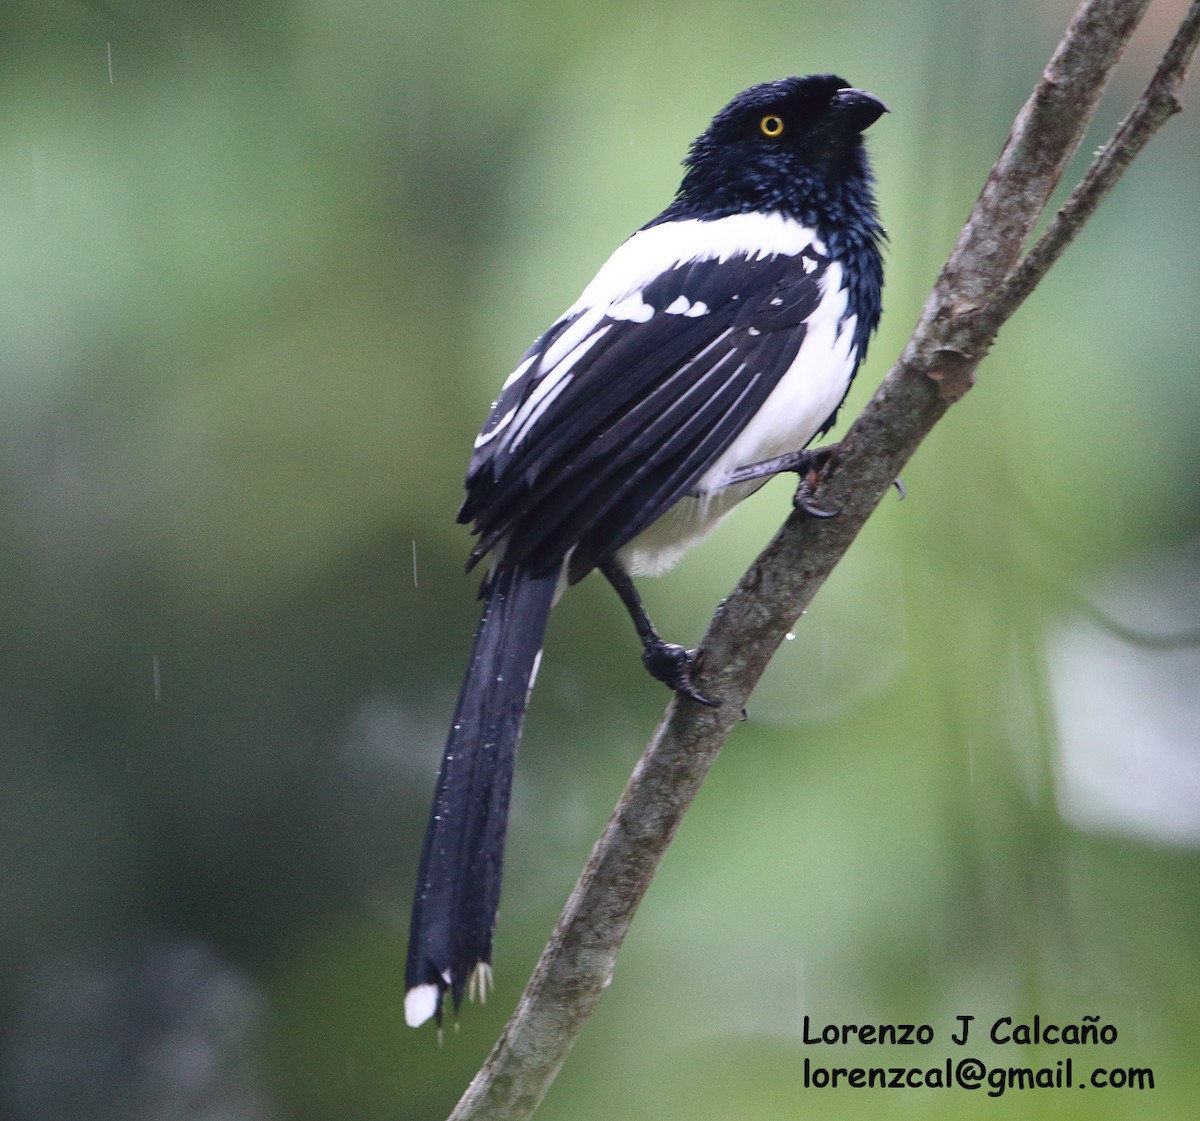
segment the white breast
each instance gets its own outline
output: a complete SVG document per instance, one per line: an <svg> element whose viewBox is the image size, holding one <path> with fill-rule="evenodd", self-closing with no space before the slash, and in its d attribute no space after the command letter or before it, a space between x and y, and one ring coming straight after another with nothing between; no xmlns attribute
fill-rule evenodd
<svg viewBox="0 0 1200 1121"><path fill-rule="evenodd" d="M824 275L822 300L808 322L805 336L794 361L758 412L696 486L701 494L720 488L732 470L805 447L842 401L854 370L855 350L853 345L856 317L842 318L846 311L847 293L842 287L842 267L833 261Z"/></svg>
<svg viewBox="0 0 1200 1121"><path fill-rule="evenodd" d="M658 574L672 567L687 550L707 536L738 502L762 486L766 479L727 488L723 484L733 470L805 447L841 403L854 370L856 353L853 341L856 324L854 315L842 320L847 304L840 265L833 261L824 275L822 300L807 324L805 337L793 363L757 413L728 448L698 482L695 493L680 500L664 516L620 552L621 561L631 573Z"/></svg>

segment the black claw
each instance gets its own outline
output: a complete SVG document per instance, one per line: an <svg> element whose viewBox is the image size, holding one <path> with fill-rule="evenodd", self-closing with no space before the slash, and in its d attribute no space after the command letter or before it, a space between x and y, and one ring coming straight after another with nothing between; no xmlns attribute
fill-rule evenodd
<svg viewBox="0 0 1200 1121"><path fill-rule="evenodd" d="M795 509L811 517L824 519L837 516L838 511L824 508L816 505L813 495L813 486L814 474L809 474L802 478L793 498L793 505Z"/></svg>
<svg viewBox="0 0 1200 1121"><path fill-rule="evenodd" d="M901 479L898 477L892 481L892 486L894 486L898 494L898 499L902 501L906 496L906 489Z"/></svg>
<svg viewBox="0 0 1200 1121"><path fill-rule="evenodd" d="M824 519L836 516L838 512L818 505L814 498L814 492L826 467L836 458L839 445L835 444L812 451L807 468L800 472L800 481L793 497L793 505L795 509L811 517Z"/></svg>
<svg viewBox="0 0 1200 1121"><path fill-rule="evenodd" d="M660 641L646 648L643 654L643 662L648 672L657 680L661 681L675 692L707 707L719 707L720 702L712 700L701 693L693 682L691 672L695 652L686 650L681 645Z"/></svg>

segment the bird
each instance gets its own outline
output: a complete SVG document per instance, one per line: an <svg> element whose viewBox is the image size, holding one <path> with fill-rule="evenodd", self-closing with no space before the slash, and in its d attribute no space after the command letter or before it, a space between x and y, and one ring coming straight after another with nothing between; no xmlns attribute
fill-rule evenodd
<svg viewBox="0 0 1200 1121"><path fill-rule="evenodd" d="M466 567L490 561L479 595L484 604L438 772L431 814L420 855L406 966L405 1021L414 1028L435 1017L440 1029L447 992L458 1015L464 994L483 999L491 983L493 944L515 756L551 610L563 590L597 569L616 590L634 622L646 668L689 704L718 705L695 678L693 653L660 637L641 602L632 577L663 573L774 474L794 471L802 478L795 505L817 517L834 514L817 506L811 491L829 452L808 446L832 427L881 314L883 231L863 133L888 110L880 99L829 73L758 83L736 95L689 147L679 188L669 206L618 246L577 299L531 346L503 385L473 446L459 518L477 536Z"/></svg>

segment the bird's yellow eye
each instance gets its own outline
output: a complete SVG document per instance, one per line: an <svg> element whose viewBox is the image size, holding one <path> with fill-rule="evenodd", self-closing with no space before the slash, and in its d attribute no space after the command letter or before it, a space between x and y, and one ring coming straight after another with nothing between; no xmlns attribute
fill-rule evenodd
<svg viewBox="0 0 1200 1121"><path fill-rule="evenodd" d="M759 127L762 135L770 139L778 139L783 133L785 128L783 119L776 115L767 115L760 120Z"/></svg>

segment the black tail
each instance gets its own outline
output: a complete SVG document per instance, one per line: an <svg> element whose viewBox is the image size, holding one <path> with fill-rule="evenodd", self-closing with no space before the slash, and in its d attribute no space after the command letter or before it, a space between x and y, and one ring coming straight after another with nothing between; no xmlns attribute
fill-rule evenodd
<svg viewBox="0 0 1200 1121"><path fill-rule="evenodd" d="M406 975L406 1020L415 1027L433 1015L441 1022L443 997L449 989L457 1012L469 981L478 969L477 983L486 987L492 955L492 940L499 897L512 775L526 707L559 574L535 577L501 564L491 576L485 609L477 632L437 780L432 812L422 848L411 926Z"/></svg>

